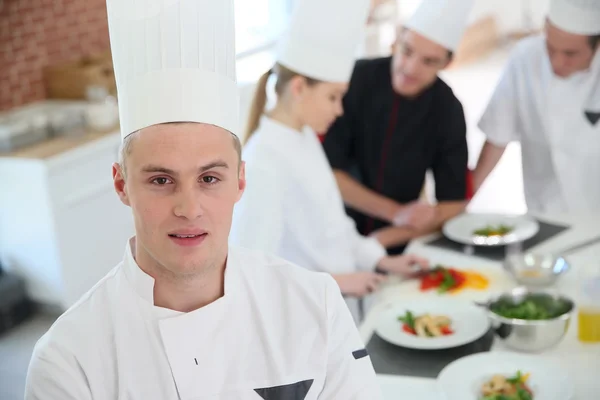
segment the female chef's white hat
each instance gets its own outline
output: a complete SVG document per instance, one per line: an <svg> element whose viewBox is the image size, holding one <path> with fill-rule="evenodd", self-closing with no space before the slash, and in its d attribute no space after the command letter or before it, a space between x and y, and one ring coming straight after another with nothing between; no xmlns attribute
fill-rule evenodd
<svg viewBox="0 0 600 400"><path fill-rule="evenodd" d="M467 26L468 18L471 12L475 0L423 0L417 10L411 17L404 26L422 35L432 41L451 51L456 51L461 43L462 38Z"/></svg>
<svg viewBox="0 0 600 400"><path fill-rule="evenodd" d="M551 0L548 17L551 23L560 29L570 33L582 35L600 35L600 0Z"/></svg>
<svg viewBox="0 0 600 400"><path fill-rule="evenodd" d="M235 41L233 0L107 0L107 4L110 38L118 95L122 139L141 128L157 124L172 122L195 122L217 125L235 134L239 124L238 113L239 104L235 70Z"/></svg>
<svg viewBox="0 0 600 400"><path fill-rule="evenodd" d="M283 66L295 72L314 79L329 82L348 82L351 76L359 43L365 27L369 10L370 0L298 0L291 19L289 27L278 44L277 62Z"/></svg>

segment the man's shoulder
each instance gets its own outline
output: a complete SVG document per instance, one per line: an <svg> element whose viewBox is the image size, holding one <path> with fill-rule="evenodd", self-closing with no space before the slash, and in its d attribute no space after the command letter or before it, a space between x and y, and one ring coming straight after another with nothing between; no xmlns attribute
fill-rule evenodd
<svg viewBox="0 0 600 400"><path fill-rule="evenodd" d="M356 87L365 87L375 89L379 87L379 85L390 85L390 79L391 57L384 57L382 58L369 58L359 59L355 64L350 85L351 88Z"/></svg>
<svg viewBox="0 0 600 400"><path fill-rule="evenodd" d="M87 333L100 333L99 329L108 328L106 323L107 319L108 305L114 294L115 280L121 269L121 263L114 268L103 278L62 314L57 319L46 333L41 338L36 345L36 352L43 352L52 349L61 349L61 351L77 351L73 348L79 343L82 344L93 336ZM88 339L82 340L85 336Z"/></svg>
<svg viewBox="0 0 600 400"><path fill-rule="evenodd" d="M546 53L545 40L542 35L535 35L525 38L516 43L510 54L508 63L510 68L525 69L529 69L533 67L540 66L540 62L543 60Z"/></svg>
<svg viewBox="0 0 600 400"><path fill-rule="evenodd" d="M537 56L544 51L545 47L545 39L543 35L540 34L536 35L529 36L518 41L513 49L513 53L518 54L524 56L531 56L529 57Z"/></svg>
<svg viewBox="0 0 600 400"><path fill-rule="evenodd" d="M389 70L391 63L391 57L381 57L377 58L366 58L360 59L356 62L355 67L355 71L366 72L370 72L382 70Z"/></svg>
<svg viewBox="0 0 600 400"><path fill-rule="evenodd" d="M454 92L451 86L447 83L440 77L438 77L432 88L434 92L436 108L445 112L449 115L458 113L464 115L463 107L461 102Z"/></svg>

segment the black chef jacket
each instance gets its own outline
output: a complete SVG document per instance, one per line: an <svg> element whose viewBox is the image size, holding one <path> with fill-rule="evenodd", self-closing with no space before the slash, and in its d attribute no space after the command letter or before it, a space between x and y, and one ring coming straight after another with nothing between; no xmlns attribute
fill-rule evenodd
<svg viewBox="0 0 600 400"><path fill-rule="evenodd" d="M468 152L466 138L466 124L462 106L448 85L438 78L434 84L417 97L410 99L397 95L393 90L391 80L391 57L357 61L347 93L343 99L344 115L335 122L325 136L323 144L332 168L346 171L367 187L401 203L407 203L418 199L423 187L427 170L432 170L435 180L435 193L438 201L460 201L466 198ZM355 221L360 232L365 235L388 225L387 222L368 217L356 210L348 209L348 213ZM403 252L404 246L396 249L390 249L390 253Z"/></svg>

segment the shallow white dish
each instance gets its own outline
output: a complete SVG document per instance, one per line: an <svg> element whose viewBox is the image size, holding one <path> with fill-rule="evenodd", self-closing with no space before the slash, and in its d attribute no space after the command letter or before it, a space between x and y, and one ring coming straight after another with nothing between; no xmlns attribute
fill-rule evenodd
<svg viewBox="0 0 600 400"><path fill-rule="evenodd" d="M542 358L506 352L487 352L472 355L459 359L445 367L438 376L438 386L445 400L479 400L483 397L480 391L483 384L495 375L514 376L519 370L523 374L530 374L527 384L532 390L534 399L547 400L573 400L574 392L573 385L569 377L557 366Z"/></svg>
<svg viewBox="0 0 600 400"><path fill-rule="evenodd" d="M539 223L531 217L523 215L516 216L496 214L488 214L466 213L458 216L448 221L443 228L443 232L445 236L454 241L464 244L482 246L500 246L515 243L519 243L531 238L537 234L539 230ZM503 225L513 227L512 231L505 235L493 236L488 237L475 235L474 231L490 226L498 226Z"/></svg>
<svg viewBox="0 0 600 400"><path fill-rule="evenodd" d="M468 301L449 299L423 299L416 301L399 302L382 313L375 330L378 336L388 342L398 346L415 349L430 350L453 348L473 342L485 335L490 328L490 321L485 311L481 308ZM402 322L398 320L398 316L404 316L407 311L411 311L416 316L427 314L448 316L452 321L451 328L454 332L448 336L434 337L420 337L404 331Z"/></svg>

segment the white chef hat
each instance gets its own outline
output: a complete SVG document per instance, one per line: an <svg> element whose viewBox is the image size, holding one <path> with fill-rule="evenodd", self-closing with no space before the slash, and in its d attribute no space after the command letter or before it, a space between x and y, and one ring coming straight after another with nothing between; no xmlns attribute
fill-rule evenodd
<svg viewBox="0 0 600 400"><path fill-rule="evenodd" d="M233 0L107 0L108 17L111 46L117 85L122 138L142 128L157 124L172 122L195 122L215 125L235 133L239 124L238 110L239 104L235 70L235 41Z"/></svg>
<svg viewBox="0 0 600 400"><path fill-rule="evenodd" d="M550 4L548 17L551 23L564 31L575 34L584 35L596 35L600 34L600 0L552 0Z"/></svg>
<svg viewBox="0 0 600 400"><path fill-rule="evenodd" d="M406 23L405 27L418 33L438 44L451 51L456 51L460 44L464 33L467 27L468 18L471 12L475 0L423 0L417 10Z"/></svg>
<svg viewBox="0 0 600 400"><path fill-rule="evenodd" d="M356 57L358 46L366 25L369 10L370 0L298 0L292 16L288 30L284 34L278 45L277 62L293 71L314 79L330 82L346 82L350 80Z"/></svg>

